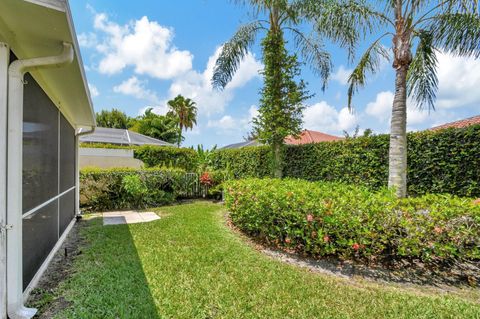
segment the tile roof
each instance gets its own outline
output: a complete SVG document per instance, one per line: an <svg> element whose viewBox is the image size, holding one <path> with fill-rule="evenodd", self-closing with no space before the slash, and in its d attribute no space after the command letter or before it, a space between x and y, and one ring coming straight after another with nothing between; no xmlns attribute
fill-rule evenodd
<svg viewBox="0 0 480 319"><path fill-rule="evenodd" d="M343 138L335 136L316 131L308 130L304 130L297 139L294 138L290 136L285 138L285 142L286 144L295 145L315 143L333 141L340 140Z"/></svg>
<svg viewBox="0 0 480 319"><path fill-rule="evenodd" d="M480 115L476 116L461 120L444 124L439 126L433 127L429 130L439 130L449 128L460 128L467 127L473 125L480 125Z"/></svg>
<svg viewBox="0 0 480 319"><path fill-rule="evenodd" d="M296 139L290 136L285 138L285 143L289 145L295 145L315 143L340 140L343 138L335 136L326 134L321 132L309 130L303 130L298 138ZM264 145L255 139L251 141L247 141L228 145L221 148L222 149L233 149L251 146L259 146Z"/></svg>

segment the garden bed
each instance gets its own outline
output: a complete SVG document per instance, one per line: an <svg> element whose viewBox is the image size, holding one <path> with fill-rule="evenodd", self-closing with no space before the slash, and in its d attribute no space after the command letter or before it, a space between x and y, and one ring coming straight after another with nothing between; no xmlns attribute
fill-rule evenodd
<svg viewBox="0 0 480 319"><path fill-rule="evenodd" d="M479 267L480 257L480 206L476 205L472 199L443 195L428 195L416 198L397 200L391 191L384 189L375 193L363 187L351 186L334 183L315 183L299 180L249 179L249 180L227 182L225 196L226 206L230 211L233 224L242 231L265 245L305 257L336 260L344 264L352 261L357 264L385 269L406 271L405 279L416 273L421 273L431 277L451 276L449 283L467 283L471 285L480 285Z"/></svg>

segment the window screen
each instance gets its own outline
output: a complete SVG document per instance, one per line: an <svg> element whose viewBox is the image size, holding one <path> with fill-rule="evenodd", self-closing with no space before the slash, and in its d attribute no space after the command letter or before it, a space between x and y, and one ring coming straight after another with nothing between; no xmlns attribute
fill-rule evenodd
<svg viewBox="0 0 480 319"><path fill-rule="evenodd" d="M31 76L27 74L25 77L26 82L24 94L23 145L23 213L28 211L45 202L58 194L58 111L51 101Z"/></svg>
<svg viewBox="0 0 480 319"><path fill-rule="evenodd" d="M54 246L58 239L58 208L57 199L55 201L40 209L35 213L23 219L23 287L25 289Z"/></svg>
<svg viewBox="0 0 480 319"><path fill-rule="evenodd" d="M60 193L61 193L76 185L75 184L75 131L66 119L60 114Z"/></svg>
<svg viewBox="0 0 480 319"><path fill-rule="evenodd" d="M61 236L69 224L75 216L75 199L76 193L75 188L64 195L60 197L59 216L59 235Z"/></svg>

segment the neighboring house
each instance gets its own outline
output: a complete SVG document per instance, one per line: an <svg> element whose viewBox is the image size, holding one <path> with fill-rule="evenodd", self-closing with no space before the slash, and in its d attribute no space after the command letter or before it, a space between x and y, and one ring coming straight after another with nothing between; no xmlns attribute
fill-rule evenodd
<svg viewBox="0 0 480 319"><path fill-rule="evenodd" d="M290 145L296 145L316 143L323 142L327 142L340 140L343 138L335 136L316 131L308 130L303 130L297 139L290 136L285 138L285 144ZM231 144L223 147L220 149L234 149L246 147L251 146L259 146L263 144L256 140L251 140L253 141L248 141L239 143Z"/></svg>
<svg viewBox="0 0 480 319"><path fill-rule="evenodd" d="M86 133L95 126L94 114L68 2L64 0L1 0L0 5L0 273L0 318L27 318L31 318L37 310L24 308L24 301L73 225L77 214L79 193L77 159L78 140L80 128Z"/></svg>
<svg viewBox="0 0 480 319"><path fill-rule="evenodd" d="M466 119L460 120L453 122L448 123L438 126L433 127L429 130L438 130L450 128L462 128L467 127L473 125L480 125L480 115L472 117Z"/></svg>
<svg viewBox="0 0 480 319"><path fill-rule="evenodd" d="M120 129L97 127L94 133L83 136L79 139L83 144L79 151L79 164L80 168L89 167L109 168L116 167L122 167L139 168L143 166L143 162L134 158L134 151L131 149L118 149L108 148L88 147L88 144L112 144L122 146L139 146L143 145L166 146L177 147L175 145L131 131L124 129Z"/></svg>

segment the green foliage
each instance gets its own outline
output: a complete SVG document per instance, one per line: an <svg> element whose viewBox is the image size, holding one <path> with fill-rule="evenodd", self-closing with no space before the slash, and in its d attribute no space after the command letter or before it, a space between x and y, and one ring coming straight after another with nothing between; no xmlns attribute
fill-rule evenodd
<svg viewBox="0 0 480 319"><path fill-rule="evenodd" d="M249 147L234 149L217 150L212 154L211 165L214 170L225 170L231 173L231 177L237 179L251 177L266 177L271 176L272 159L270 147L264 146L259 146L257 147Z"/></svg>
<svg viewBox="0 0 480 319"><path fill-rule="evenodd" d="M478 169L480 165L480 126L473 126L463 129L451 129L435 132L431 131L408 134L408 178L409 182L408 191L410 195L420 195L428 193L447 193L463 196L480 197L480 175ZM351 138L340 141L293 146L286 146L284 150L285 163L283 175L287 177L300 178L312 181L331 181L363 185L376 189L387 185L389 135L376 135L365 137ZM212 168L218 170L228 169L235 178L260 177L270 176L270 150L266 147L250 147L240 149L216 150L212 157Z"/></svg>
<svg viewBox="0 0 480 319"><path fill-rule="evenodd" d="M123 112L117 109L113 108L111 111L105 110L96 113L96 120L97 126L101 127L112 128L123 129L127 129L130 118Z"/></svg>
<svg viewBox="0 0 480 319"><path fill-rule="evenodd" d="M250 235L257 237L271 245L290 249L313 256L337 256L344 259L360 258L371 259L420 259L426 262L449 262L463 260L480 260L480 206L467 198L460 198L448 195L429 195L417 198L398 200L393 192L384 188L377 192L373 192L363 186L335 183L323 183L298 180L258 179L225 182L225 202L235 225Z"/></svg>
<svg viewBox="0 0 480 319"><path fill-rule="evenodd" d="M177 143L180 138L181 140L181 133L178 121L178 119L170 115L163 116L153 113L153 109L149 107L144 114L134 119L129 122L129 129L138 133L158 139L172 144Z"/></svg>
<svg viewBox="0 0 480 319"><path fill-rule="evenodd" d="M164 167L162 166L180 168L190 172L195 171L197 166L197 154L194 149L186 148L179 148L167 146L159 146L145 145L135 149L134 153L134 157L144 162L147 167Z"/></svg>
<svg viewBox="0 0 480 319"><path fill-rule="evenodd" d="M183 196L187 191L181 187L185 186L182 182L185 176L185 171L177 169L150 169L140 170L121 168L123 169L82 169L80 173L80 202L82 209L89 211L103 211L123 209L134 209L159 206L171 203L175 200L177 196Z"/></svg>

